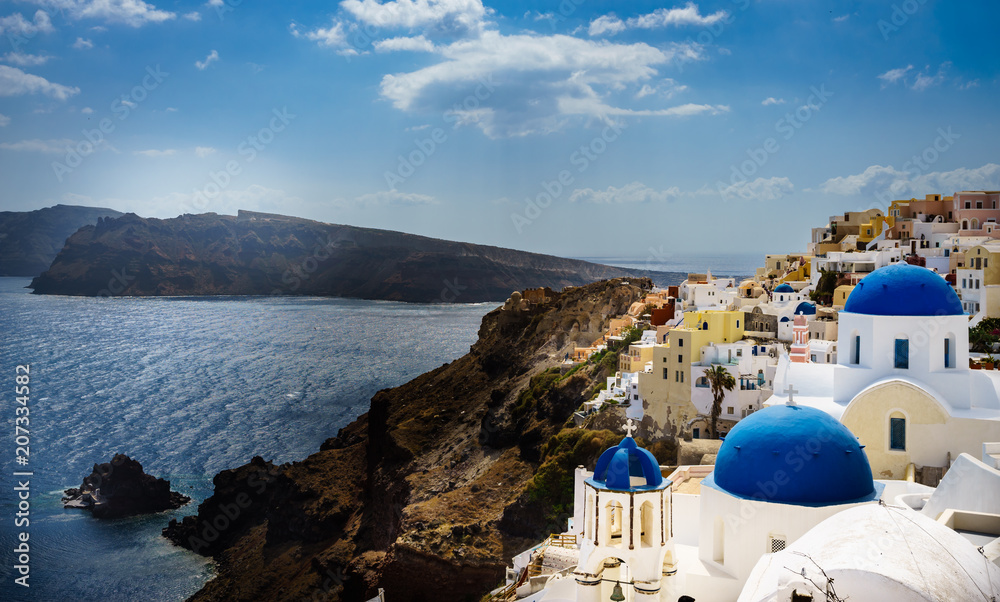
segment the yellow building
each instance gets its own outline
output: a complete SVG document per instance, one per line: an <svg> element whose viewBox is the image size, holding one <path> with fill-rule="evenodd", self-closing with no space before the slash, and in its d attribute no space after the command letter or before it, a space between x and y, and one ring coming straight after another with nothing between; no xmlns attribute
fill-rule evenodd
<svg viewBox="0 0 1000 602"><path fill-rule="evenodd" d="M619 372L643 372L647 363L653 361L653 352L654 346L647 343L634 343L629 346L628 350L619 355Z"/></svg>
<svg viewBox="0 0 1000 602"><path fill-rule="evenodd" d="M691 383L689 382L692 364L701 362L701 348L710 344L732 343L741 340L744 335L744 313L740 311L708 311L686 312L683 326L669 331L666 344L653 346L653 370L649 373L639 373L638 378L640 394L646 403L645 412L654 422L654 437L681 436L690 429L690 424L697 416L697 411L691 401Z"/></svg>
<svg viewBox="0 0 1000 602"><path fill-rule="evenodd" d="M833 295L832 305L834 309L839 311L843 309L846 304L847 299L856 286L854 285L842 285L835 288Z"/></svg>

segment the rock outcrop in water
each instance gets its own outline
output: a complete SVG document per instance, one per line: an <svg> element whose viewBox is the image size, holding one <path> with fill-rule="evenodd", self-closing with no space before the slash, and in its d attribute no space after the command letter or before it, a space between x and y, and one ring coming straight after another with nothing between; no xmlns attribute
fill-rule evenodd
<svg viewBox="0 0 1000 602"><path fill-rule="evenodd" d="M143 218L130 214L86 227L72 235L49 269L32 281L35 294L156 296L161 295L316 295L419 302L465 302L502 301L513 290L540 287L562 288L614 277L643 276L644 272L495 247L446 241L396 232L328 224L297 218L241 211L237 217L203 213L164 220ZM675 284L683 275L654 273L658 284Z"/></svg>
<svg viewBox="0 0 1000 602"><path fill-rule="evenodd" d="M381 586L392 601L477 599L502 581L508 558L552 532L562 531L570 504L573 469L580 464L591 465L602 450L621 439L623 434L572 428L571 414L617 367L616 353L572 369L560 363L574 345L587 345L601 335L611 318L624 313L652 283L647 280L611 280L537 297L514 299L483 317L478 340L466 355L394 389L379 391L372 400L370 410L322 445L321 450L300 462L277 466L260 458L214 477L215 493L200 506L197 515L171 522L163 533L174 542L218 560L218 575L191 600L364 600L375 596Z"/></svg>
<svg viewBox="0 0 1000 602"><path fill-rule="evenodd" d="M67 489L63 500L65 508L79 508L90 511L96 518L113 518L152 513L179 508L190 501L189 497L170 490L170 482L145 473L140 463L123 454L116 454L110 463L95 464L91 474L85 477L80 488Z"/></svg>
<svg viewBox="0 0 1000 602"><path fill-rule="evenodd" d="M53 207L27 212L0 212L0 277L33 277L45 272L64 245L67 238L83 226L95 224L99 218L118 217L122 213L109 209L77 206L57 205Z"/></svg>

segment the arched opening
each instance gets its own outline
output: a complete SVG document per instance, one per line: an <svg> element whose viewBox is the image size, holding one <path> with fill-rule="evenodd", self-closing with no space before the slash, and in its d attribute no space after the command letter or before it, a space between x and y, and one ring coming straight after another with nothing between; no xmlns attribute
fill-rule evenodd
<svg viewBox="0 0 1000 602"><path fill-rule="evenodd" d="M890 414L889 421L889 449L893 451L906 451L906 419L904 414L899 411L894 411Z"/></svg>
<svg viewBox="0 0 1000 602"><path fill-rule="evenodd" d="M725 527L723 518L719 516L714 519L713 548L713 560L720 564L724 564L725 555L724 554L724 529Z"/></svg>
<svg viewBox="0 0 1000 602"><path fill-rule="evenodd" d="M650 501L646 501L640 507L640 525L641 529L640 540L642 547L651 547L654 545L657 525L654 521L654 509L653 505Z"/></svg>
<svg viewBox="0 0 1000 602"><path fill-rule="evenodd" d="M973 218L970 223L971 230L975 230L979 229L979 221L977 218Z"/></svg>
<svg viewBox="0 0 1000 602"><path fill-rule="evenodd" d="M707 330L709 329L709 325L707 321L702 324L702 330Z"/></svg>
<svg viewBox="0 0 1000 602"><path fill-rule="evenodd" d="M593 520L597 510L594 506L594 499L593 495L588 495L585 505L585 519L584 530L582 534L583 537L589 537L593 532Z"/></svg>
<svg viewBox="0 0 1000 602"><path fill-rule="evenodd" d="M619 502L612 500L605 506L604 535L604 545L612 547L622 547L623 522L624 518L623 506Z"/></svg>

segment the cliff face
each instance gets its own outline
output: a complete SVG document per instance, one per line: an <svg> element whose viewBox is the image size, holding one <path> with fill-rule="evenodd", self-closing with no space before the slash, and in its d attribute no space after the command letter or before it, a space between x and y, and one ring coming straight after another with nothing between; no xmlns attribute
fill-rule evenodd
<svg viewBox="0 0 1000 602"><path fill-rule="evenodd" d="M192 600L233 600L369 599L382 586L390 600L474 600L500 583L510 556L564 525L567 480L576 464L592 464L603 449L622 435L566 428L571 414L608 373L608 363L597 362L569 370L559 363L574 345L588 345L606 329L609 319L624 312L652 282L613 280L570 289L543 303L528 303L516 295L483 319L478 340L467 355L396 388L376 393L369 411L324 444L319 452L300 462L277 467L257 457L248 465L216 475L214 495L200 506L197 516L171 523L163 533L178 544L215 557L220 571Z"/></svg>
<svg viewBox="0 0 1000 602"><path fill-rule="evenodd" d="M132 214L86 227L71 236L49 269L32 281L35 294L100 295L261 295L278 294L334 296L419 302L472 302L504 300L512 290L549 286L555 290L613 277L646 275L640 272L579 261L494 247L445 241L395 232L321 223L297 218L241 211L238 216L186 215L169 220L145 219ZM658 285L679 282L683 275L656 273Z"/></svg>
<svg viewBox="0 0 1000 602"><path fill-rule="evenodd" d="M34 277L45 271L63 247L67 238L83 226L95 224L99 218L121 216L119 212L110 209L75 206L57 205L57 206L29 212L0 212L0 277Z"/></svg>

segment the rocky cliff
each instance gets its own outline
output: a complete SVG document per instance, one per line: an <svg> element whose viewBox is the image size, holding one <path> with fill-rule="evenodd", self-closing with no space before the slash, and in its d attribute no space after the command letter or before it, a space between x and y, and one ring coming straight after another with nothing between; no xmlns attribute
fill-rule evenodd
<svg viewBox="0 0 1000 602"><path fill-rule="evenodd" d="M659 285L680 282L682 274L645 273L581 261L474 244L452 242L396 232L328 224L297 218L241 211L237 217L208 214L182 216L166 220L140 218L131 214L83 228L70 237L50 268L31 282L35 294L98 295L318 295L420 302L475 302L504 300L512 290L540 287L559 289L613 277L655 275Z"/></svg>
<svg viewBox="0 0 1000 602"><path fill-rule="evenodd" d="M483 319L478 339L468 354L399 387L375 394L369 411L326 442L319 451L301 462L277 466L256 457L247 465L216 475L214 495L201 504L197 515L169 525L163 533L177 544L216 558L219 573L192 600L365 600L382 587L391 601L476 599L501 583L510 557L550 533L561 531L571 510L572 470L579 464L592 465L601 451L619 440L623 434L572 428L571 415L617 365L614 353L570 369L560 363L572 346L589 344L604 332L610 318L622 314L652 283L647 280L611 280L571 289L535 303L516 295Z"/></svg>
<svg viewBox="0 0 1000 602"><path fill-rule="evenodd" d="M47 269L63 247L67 238L83 226L95 224L99 218L121 216L119 212L109 209L77 206L57 205L53 207L27 212L0 212L0 276L35 277Z"/></svg>

